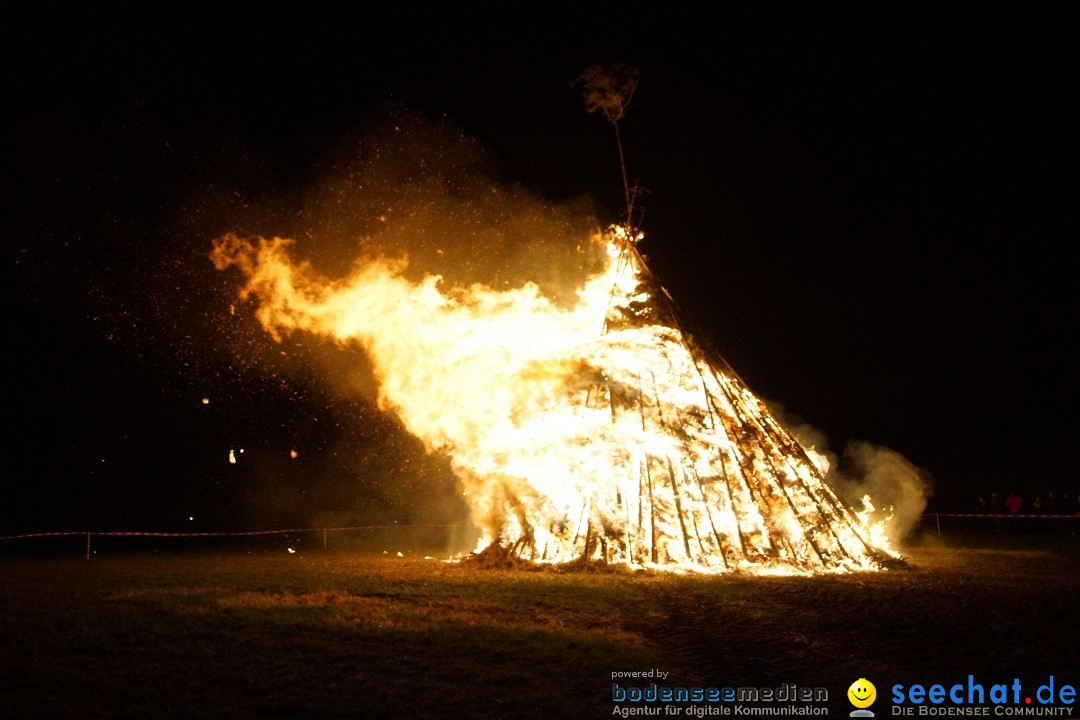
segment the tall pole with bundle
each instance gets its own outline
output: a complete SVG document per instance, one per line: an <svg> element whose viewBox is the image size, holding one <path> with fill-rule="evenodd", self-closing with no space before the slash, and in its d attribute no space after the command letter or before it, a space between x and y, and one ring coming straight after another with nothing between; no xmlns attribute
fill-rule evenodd
<svg viewBox="0 0 1080 720"><path fill-rule="evenodd" d="M583 86L585 97L585 107L588 112L601 112L612 125L615 133L619 157L626 208L625 226L628 231L633 227L633 213L635 200L640 191L639 186L630 186L619 124L629 106L632 96L637 87L639 72L636 68L624 63L616 63L607 68L597 65L593 65L585 69L578 77L574 83Z"/></svg>

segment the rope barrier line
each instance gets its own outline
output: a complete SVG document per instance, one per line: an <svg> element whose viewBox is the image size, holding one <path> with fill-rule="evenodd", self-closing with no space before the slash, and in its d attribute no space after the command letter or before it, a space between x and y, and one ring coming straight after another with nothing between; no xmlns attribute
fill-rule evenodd
<svg viewBox="0 0 1080 720"><path fill-rule="evenodd" d="M132 531L62 531L29 533L0 536L0 541L49 537L78 536L123 537L171 537L175 538L260 536L318 532L335 532L379 529L456 528L466 526L459 524L422 524L418 525L386 524L358 526L317 528L313 527L252 531L180 532ZM1011 518L1080 519L1080 513L1071 515L1061 514L1020 514L964 513L933 513L934 518Z"/></svg>
<svg viewBox="0 0 1080 720"><path fill-rule="evenodd" d="M933 513L937 534L941 536L941 525L940 520L942 517L949 518L990 518L997 519L1006 518L1010 519L1014 518L1057 519L1075 519L1080 520L1080 513L1070 515L1066 514L1033 514L1011 513Z"/></svg>
<svg viewBox="0 0 1080 720"><path fill-rule="evenodd" d="M966 517L989 518L1080 518L1080 514L1075 514L1071 515L1065 514L1018 514L1006 513L1002 514L980 513L933 513L937 517Z"/></svg>
<svg viewBox="0 0 1080 720"><path fill-rule="evenodd" d="M123 537L224 537L257 536L319 532L330 532L398 528L444 528L465 527L459 524L433 524L411 525L392 524L390 525L377 525L319 528L301 528L255 531L188 532L115 531L69 531L32 533L0 536L0 541L8 540L49 537L74 536Z"/></svg>
<svg viewBox="0 0 1080 720"><path fill-rule="evenodd" d="M194 538L286 535L293 534L322 532L323 549L327 547L327 532L385 529L455 528L466 527L460 524L423 524L413 525L392 524L325 528L301 528L253 531L187 532L119 531L63 531L19 534L0 536L0 541L50 537L86 536L86 560L91 559L91 540L92 536L105 537L147 537Z"/></svg>
<svg viewBox="0 0 1080 720"><path fill-rule="evenodd" d="M323 528L300 528L254 531L183 532L125 531L62 531L30 533L0 536L0 541L53 537L86 536L86 555L89 560L91 540L92 536L105 537L140 537L195 538L257 536L282 535L321 532L323 536L323 548L327 543L327 532L334 532L382 529L453 528L466 527L460 524L429 524L411 525L392 524ZM938 534L941 535L940 518L1033 518L1056 519L1080 519L1080 513L1071 515L1057 514L933 513Z"/></svg>
<svg viewBox="0 0 1080 720"><path fill-rule="evenodd" d="M263 536L315 532L333 532L396 528L400 529L429 528L448 528L465 527L460 524L425 524L417 525L386 524L376 525L318 528L298 528L255 531L181 532L127 531L62 531L19 534L0 536L0 541L49 537L78 536L123 537L170 537L174 538ZM1037 518L1080 519L1080 514L1069 515L1061 514L1003 514L981 513L933 513L934 518Z"/></svg>
<svg viewBox="0 0 1080 720"><path fill-rule="evenodd" d="M86 531L68 531L66 532L56 532L38 533L24 534L4 536L0 536L0 540L8 540L28 538L50 537L67 536L86 535Z"/></svg>

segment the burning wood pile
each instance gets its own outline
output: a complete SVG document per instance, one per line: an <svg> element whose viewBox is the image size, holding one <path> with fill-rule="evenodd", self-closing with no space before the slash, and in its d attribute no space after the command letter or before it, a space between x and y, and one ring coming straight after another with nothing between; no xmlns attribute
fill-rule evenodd
<svg viewBox="0 0 1080 720"><path fill-rule="evenodd" d="M602 269L585 280L574 308L561 308L548 301L534 284L499 292L482 286L442 289L438 276L411 283L403 275L404 261L377 260L360 263L346 279L330 280L290 257L290 241L225 235L217 240L211 257L219 269L238 266L246 279L241 295L258 299L258 320L274 337L300 330L363 346L371 359L379 385L379 407L396 415L430 450L449 456L476 525L484 530L476 548L496 547L515 558L542 563L587 562L703 571L798 572L875 570L894 555L884 540L825 483L825 459L799 444L721 358L710 357L682 330L671 299L652 275L636 245L642 236L617 225L595 238L606 258Z"/></svg>

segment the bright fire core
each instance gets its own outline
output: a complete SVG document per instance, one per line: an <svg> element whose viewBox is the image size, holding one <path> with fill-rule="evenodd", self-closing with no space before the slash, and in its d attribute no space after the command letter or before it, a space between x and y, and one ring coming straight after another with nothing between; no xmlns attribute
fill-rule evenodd
<svg viewBox="0 0 1080 720"><path fill-rule="evenodd" d="M219 270L236 265L247 280L240 293L258 300L257 318L274 338L299 330L328 336L341 343L359 343L370 356L378 383L380 409L393 413L431 450L448 454L477 524L484 531L477 548L495 544L521 559L554 563L584 560L638 566L723 571L813 572L878 569L881 559L894 556L887 543L824 482L824 459L800 445L722 359L706 356L680 328L669 296L652 276L635 244L639 238L616 226L594 240L607 248L604 267L585 281L572 308L557 307L533 283L502 292L481 286L443 290L436 275L414 284L403 276L404 260L364 261L344 280L328 280L289 256L291 240L224 236L216 240L212 258Z"/></svg>

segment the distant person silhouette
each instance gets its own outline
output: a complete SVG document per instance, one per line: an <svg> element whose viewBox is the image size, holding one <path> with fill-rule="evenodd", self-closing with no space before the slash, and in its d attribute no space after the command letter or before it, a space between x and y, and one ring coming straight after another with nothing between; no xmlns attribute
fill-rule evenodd
<svg viewBox="0 0 1080 720"><path fill-rule="evenodd" d="M1052 490L1047 490L1044 508L1047 515L1053 516L1049 521L1049 526L1054 533L1060 533L1066 527L1059 515L1062 515L1062 504L1057 494Z"/></svg>
<svg viewBox="0 0 1080 720"><path fill-rule="evenodd" d="M1013 514L1018 514L1023 506L1023 502L1019 495L1014 492L1007 497L1005 503L1008 513Z"/></svg>
<svg viewBox="0 0 1080 720"><path fill-rule="evenodd" d="M990 513L994 515L993 522L995 529L995 531L1000 533L1001 529L1001 518L996 516L1004 514L1006 509L1003 498L996 492L991 492L990 505Z"/></svg>
<svg viewBox="0 0 1080 720"><path fill-rule="evenodd" d="M1023 502L1020 496L1014 492L1011 492L1005 502L1008 513L1012 515L1018 515L1023 506ZM1013 527L1009 530L1017 530L1020 528Z"/></svg>

